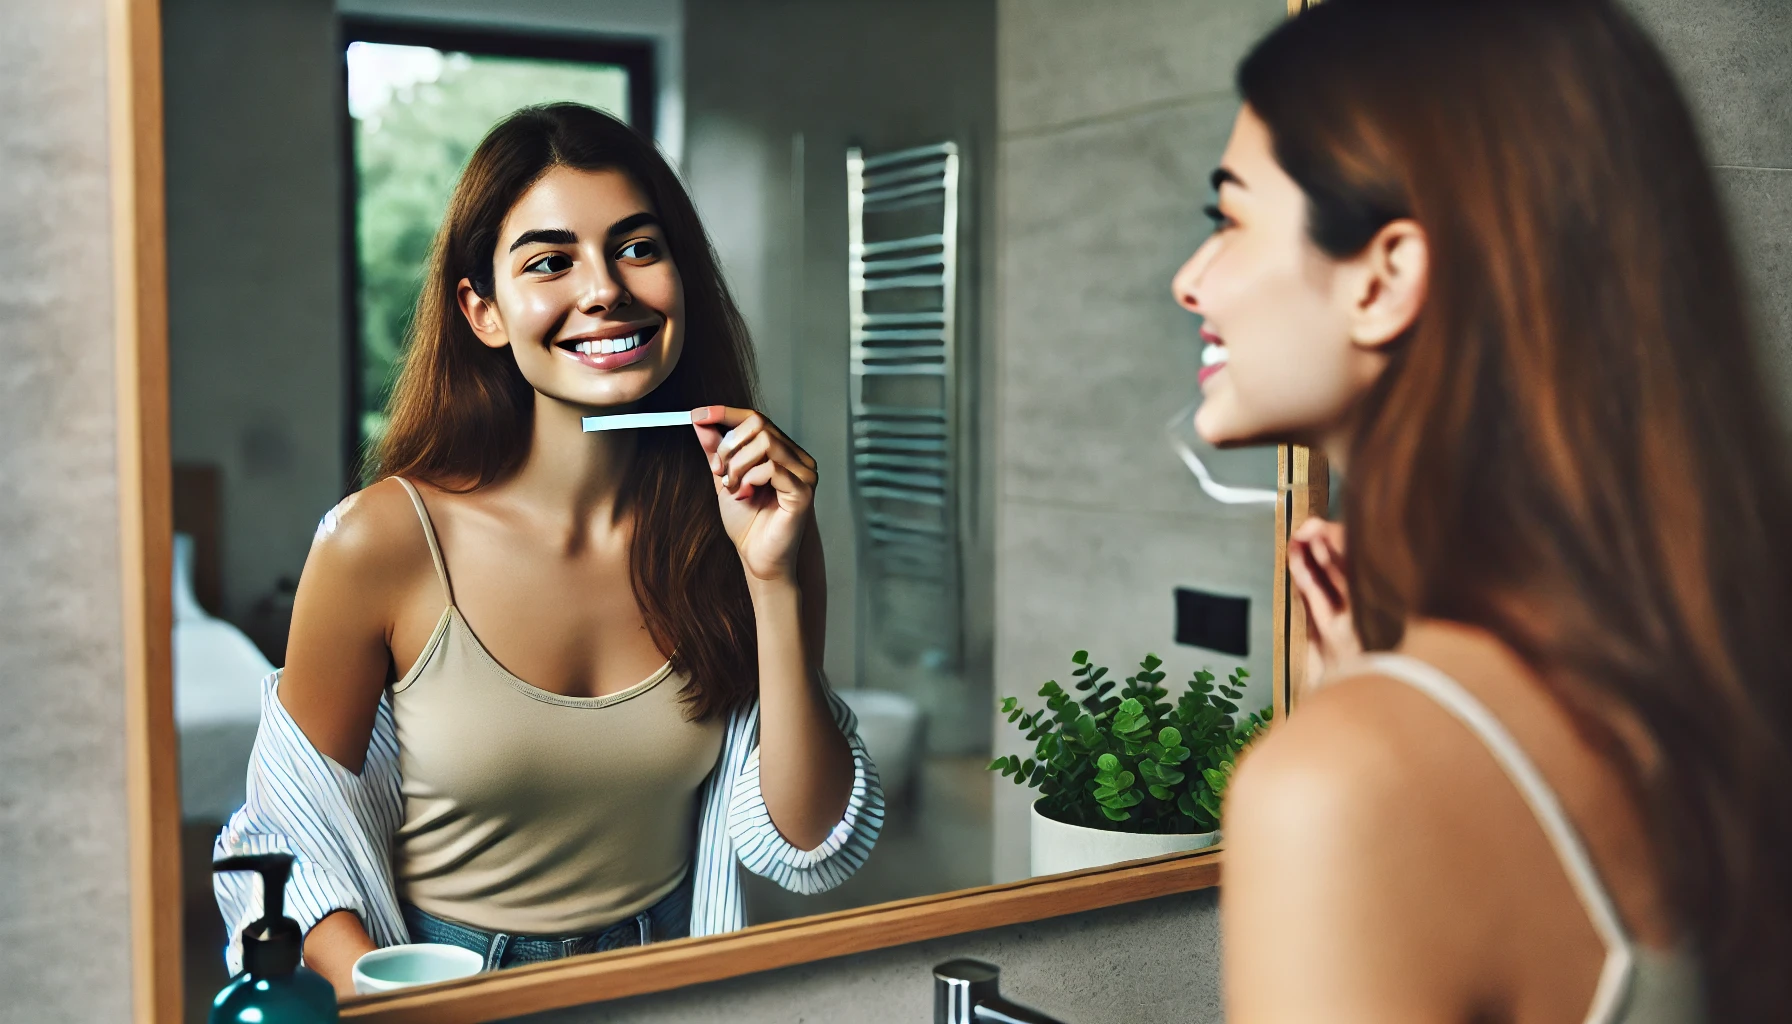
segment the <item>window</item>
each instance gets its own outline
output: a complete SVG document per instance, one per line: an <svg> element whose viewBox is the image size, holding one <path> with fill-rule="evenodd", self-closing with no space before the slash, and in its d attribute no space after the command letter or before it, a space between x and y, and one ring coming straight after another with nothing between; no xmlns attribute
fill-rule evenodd
<svg viewBox="0 0 1792 1024"><path fill-rule="evenodd" d="M384 428L386 403L400 361L430 247L458 173L486 131L505 115L527 104L572 100L602 109L652 134L652 55L648 44L513 35L473 30L444 30L383 23L349 22L344 27L351 181L349 214L352 282L351 435L357 450L378 440Z"/></svg>

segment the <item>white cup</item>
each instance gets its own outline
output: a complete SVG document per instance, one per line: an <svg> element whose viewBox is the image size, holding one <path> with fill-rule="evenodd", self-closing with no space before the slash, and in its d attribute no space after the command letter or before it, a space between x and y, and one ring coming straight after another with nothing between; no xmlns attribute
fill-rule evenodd
<svg viewBox="0 0 1792 1024"><path fill-rule="evenodd" d="M478 973L484 968L484 957L478 953L455 945L432 943L394 945L363 954L355 963L351 974L356 994L371 994L468 977Z"/></svg>

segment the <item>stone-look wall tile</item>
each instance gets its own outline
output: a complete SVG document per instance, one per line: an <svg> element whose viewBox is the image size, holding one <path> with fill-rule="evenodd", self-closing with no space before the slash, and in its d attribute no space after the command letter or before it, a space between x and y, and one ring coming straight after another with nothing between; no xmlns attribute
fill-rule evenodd
<svg viewBox="0 0 1792 1024"><path fill-rule="evenodd" d="M1272 631L1270 600L1273 581L1273 512L1259 508L1255 519L1199 522L1179 517L1057 507L1038 502L1005 501L999 522L996 675L998 696L1019 696L1030 708L1042 705L1036 691L1048 678L1069 684L1070 654L1083 647L1118 680L1132 673L1145 652L1164 658L1168 684L1181 684L1198 667L1207 667L1222 678L1241 662L1252 674L1242 706L1253 710L1269 704ZM1251 597L1250 657L1244 659L1174 644L1173 588L1182 584ZM993 872L996 882L1026 877L1028 872L1030 790L993 779ZM1004 721L997 722L994 754L1031 753L1022 736Z"/></svg>
<svg viewBox="0 0 1792 1024"><path fill-rule="evenodd" d="M932 1019L932 967L948 960L969 956L1003 968L1002 989L1007 997L1076 1024L1140 1024L1145 1021L1202 1024L1222 1021L1216 890L1204 891L823 961L652 996L591 1005L517 1019L528 1024L674 1024L914 1024Z"/></svg>
<svg viewBox="0 0 1792 1024"><path fill-rule="evenodd" d="M999 525L997 695L1015 695L1037 705L1036 691L1049 678L1068 683L1071 653L1082 648L1119 678L1130 674L1147 651L1165 659L1170 683L1182 683L1195 668L1207 667L1221 676L1240 663L1252 672L1250 695L1267 704L1272 633L1269 600L1273 580L1274 512L1264 505L1252 519L1200 522L1177 517L1064 507L1038 502L1004 502ZM1251 598L1250 656L1242 658L1175 644L1173 588L1187 585Z"/></svg>
<svg viewBox="0 0 1792 1024"><path fill-rule="evenodd" d="M96 0L11 7L0 40L0 262L0 452L0 877L0 1021L125 1021L129 1015L130 963L116 463L104 5Z"/></svg>
<svg viewBox="0 0 1792 1024"><path fill-rule="evenodd" d="M1205 507L1216 515L1223 508L1206 499L1163 438L1165 421L1198 395L1199 322L1172 301L1169 279L1211 231L1201 210L1212 199L1208 178L1223 153L1238 104L1224 97L1045 135L1004 141L1001 257L1003 442L999 467L1004 497L1094 503L1116 508L1182 513ZM1265 482L1273 480L1274 451L1265 449Z"/></svg>
<svg viewBox="0 0 1792 1024"><path fill-rule="evenodd" d="M1792 5L1782 0L1626 0L1626 5L1651 32L1670 59L1699 120L1711 159L1717 164L1792 168L1792 49Z"/></svg>
<svg viewBox="0 0 1792 1024"><path fill-rule="evenodd" d="M241 621L282 576L297 579L320 517L342 497L347 474L344 439L348 349L345 337L339 96L342 67L334 8L328 0L243 5L223 0L170 0L162 5L165 64L172 447L175 461L212 463L221 467L223 614Z"/></svg>
<svg viewBox="0 0 1792 1024"><path fill-rule="evenodd" d="M1775 393L1782 418L1792 427L1792 170L1722 169L1715 172L1729 209L1741 267L1748 282L1755 314L1759 347Z"/></svg>
<svg viewBox="0 0 1792 1024"><path fill-rule="evenodd" d="M1096 117L1197 95L1231 94L1235 66L1253 42L1285 17L1285 0L1123 0L1113 3L1090 3L1077 0L1002 0L998 12L1000 27L998 59L1002 131L1007 134Z"/></svg>

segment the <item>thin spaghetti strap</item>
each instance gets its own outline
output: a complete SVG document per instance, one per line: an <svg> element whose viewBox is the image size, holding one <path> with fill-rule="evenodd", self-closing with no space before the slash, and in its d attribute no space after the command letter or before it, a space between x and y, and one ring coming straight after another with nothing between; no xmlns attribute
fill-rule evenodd
<svg viewBox="0 0 1792 1024"><path fill-rule="evenodd" d="M435 569L442 586L447 604L453 605L452 589L431 518L419 492L409 480L402 477L394 477L408 493L419 517Z"/></svg>
<svg viewBox="0 0 1792 1024"><path fill-rule="evenodd" d="M1456 680L1427 663L1408 656L1393 654L1372 654L1357 662L1367 671L1391 677L1422 691L1476 734L1522 795L1555 851L1594 928L1608 951L1588 1021L1609 1021L1626 992L1634 962L1633 946L1615 906L1581 839L1555 793L1517 741L1487 707Z"/></svg>

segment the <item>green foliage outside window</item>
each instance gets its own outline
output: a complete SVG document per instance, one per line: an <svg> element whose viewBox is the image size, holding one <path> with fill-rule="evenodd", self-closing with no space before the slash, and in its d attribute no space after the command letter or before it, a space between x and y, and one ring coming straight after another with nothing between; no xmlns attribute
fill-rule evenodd
<svg viewBox="0 0 1792 1024"><path fill-rule="evenodd" d="M360 433L363 444L376 440L384 428L386 404L404 346L429 250L459 171L482 137L498 121L521 106L554 101L579 101L627 119L629 82L626 70L617 66L449 53L442 55L434 80L374 84L375 101L354 112L354 141L361 409ZM382 68L350 59L350 95L366 94L367 83L353 80L357 71L377 75ZM414 47L381 47L386 50L423 51Z"/></svg>

